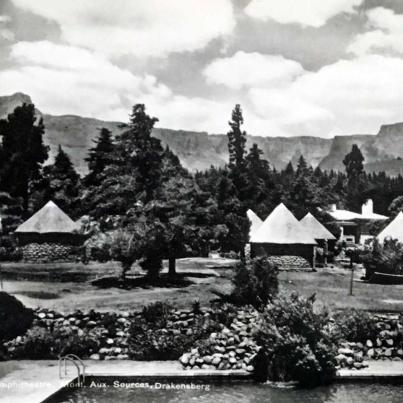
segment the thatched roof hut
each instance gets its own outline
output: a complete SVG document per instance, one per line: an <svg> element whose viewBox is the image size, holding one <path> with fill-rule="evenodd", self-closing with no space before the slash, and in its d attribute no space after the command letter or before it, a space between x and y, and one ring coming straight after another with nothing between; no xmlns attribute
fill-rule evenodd
<svg viewBox="0 0 403 403"><path fill-rule="evenodd" d="M257 231L253 233L250 240L251 246L251 252L252 256L266 255L273 256L300 256L304 258L311 264L313 264L314 256L314 246L317 244L313 236L303 226L283 203L277 206L258 229Z"/></svg>
<svg viewBox="0 0 403 403"><path fill-rule="evenodd" d="M324 226L309 212L300 222L308 232L312 235L315 240L336 240L336 237Z"/></svg>
<svg viewBox="0 0 403 403"><path fill-rule="evenodd" d="M80 225L74 221L53 202L49 201L45 206L17 228L15 232L23 252L23 259L31 261L60 261L71 260L73 248L81 245L84 237L79 233Z"/></svg>
<svg viewBox="0 0 403 403"><path fill-rule="evenodd" d="M403 243L403 213L399 212L397 216L378 234L377 239L383 244L384 240L389 238L392 239L397 239L399 243Z"/></svg>
<svg viewBox="0 0 403 403"><path fill-rule="evenodd" d="M250 222L250 226L249 237L251 237L253 233L254 233L259 229L263 222L257 215L258 214L254 213L250 208L247 212L247 216Z"/></svg>

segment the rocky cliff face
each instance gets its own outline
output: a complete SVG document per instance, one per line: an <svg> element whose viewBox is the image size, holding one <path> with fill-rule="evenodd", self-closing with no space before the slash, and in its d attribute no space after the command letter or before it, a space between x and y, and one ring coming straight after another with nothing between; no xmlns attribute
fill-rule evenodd
<svg viewBox="0 0 403 403"><path fill-rule="evenodd" d="M247 142L247 148L251 147L253 143L257 143L270 163L278 169L282 169L291 160L295 165L300 155L304 155L309 164L325 169L344 170L343 161L344 156L350 151L353 144L358 144L364 155L367 170L371 172L383 170L392 175L396 175L403 172L403 135L403 122L387 125L383 125L377 135L361 134L342 136L336 136L332 139L305 136L287 137L271 137L249 136ZM55 116L39 112L43 117L46 129L45 141L51 146L51 160L59 144L63 146L71 158L80 173L85 173L87 168L84 160L87 155L87 151L98 134L98 129L105 127L111 130L113 134L117 134L123 129L119 128L120 122L111 122L71 115ZM153 135L160 139L164 145L168 145L178 156L184 166L192 171L203 170L213 165L222 166L228 161L227 138L224 134L209 134L205 132L186 131L156 128ZM4 117L17 106L31 101L30 96L20 93L9 96L0 97L0 118Z"/></svg>

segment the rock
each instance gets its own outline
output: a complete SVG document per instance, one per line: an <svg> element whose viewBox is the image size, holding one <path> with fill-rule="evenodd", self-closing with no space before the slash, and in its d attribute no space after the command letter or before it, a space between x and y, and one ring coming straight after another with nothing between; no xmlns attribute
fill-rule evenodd
<svg viewBox="0 0 403 403"><path fill-rule="evenodd" d="M107 344L110 345L114 344L114 340L112 338L108 338L106 341Z"/></svg>
<svg viewBox="0 0 403 403"><path fill-rule="evenodd" d="M221 358L216 356L212 359L212 362L211 363L215 366L219 365L221 361Z"/></svg>
<svg viewBox="0 0 403 403"><path fill-rule="evenodd" d="M354 352L352 349L346 348L339 348L338 351L339 354L342 354L346 356L351 356L355 353Z"/></svg>
<svg viewBox="0 0 403 403"><path fill-rule="evenodd" d="M372 348L367 351L367 356L370 358L374 358L375 354L375 350Z"/></svg>
<svg viewBox="0 0 403 403"><path fill-rule="evenodd" d="M392 357L393 352L393 348L387 348L384 353L384 356L387 357Z"/></svg>
<svg viewBox="0 0 403 403"><path fill-rule="evenodd" d="M362 363L360 362L354 362L354 368L359 369L363 368L362 367Z"/></svg>
<svg viewBox="0 0 403 403"><path fill-rule="evenodd" d="M37 315L39 317L37 318L44 319L46 318L46 314L42 312Z"/></svg>
<svg viewBox="0 0 403 403"><path fill-rule="evenodd" d="M100 354L92 354L90 357L91 360L99 360L101 359Z"/></svg>
<svg viewBox="0 0 403 403"><path fill-rule="evenodd" d="M246 367L246 370L249 372L253 372L254 368L252 365L250 365Z"/></svg>
<svg viewBox="0 0 403 403"><path fill-rule="evenodd" d="M382 345L382 341L378 338L377 337L376 342L377 347L381 347Z"/></svg>
<svg viewBox="0 0 403 403"><path fill-rule="evenodd" d="M351 365L352 367L354 363L354 359L351 357L347 357L346 362L347 365L351 367Z"/></svg>
<svg viewBox="0 0 403 403"><path fill-rule="evenodd" d="M111 349L107 348L104 347L99 350L99 354L100 354L104 355L109 354L110 350Z"/></svg>
<svg viewBox="0 0 403 403"><path fill-rule="evenodd" d="M338 364L340 364L346 362L347 358L346 356L342 354L338 354L335 358Z"/></svg>
<svg viewBox="0 0 403 403"><path fill-rule="evenodd" d="M402 357L403 357L403 349L398 349L397 352L398 355Z"/></svg>
<svg viewBox="0 0 403 403"><path fill-rule="evenodd" d="M127 360L129 359L129 355L125 354L119 354L116 358L119 360Z"/></svg>
<svg viewBox="0 0 403 403"><path fill-rule="evenodd" d="M234 357L230 357L229 359L229 363L232 364L236 364L237 362L236 358Z"/></svg>
<svg viewBox="0 0 403 403"><path fill-rule="evenodd" d="M213 359L213 357L211 356L205 356L204 358L204 362L207 364L211 364Z"/></svg>
<svg viewBox="0 0 403 403"><path fill-rule="evenodd" d="M393 346L394 344L394 340L392 339L388 339L387 338L386 343L388 346Z"/></svg>

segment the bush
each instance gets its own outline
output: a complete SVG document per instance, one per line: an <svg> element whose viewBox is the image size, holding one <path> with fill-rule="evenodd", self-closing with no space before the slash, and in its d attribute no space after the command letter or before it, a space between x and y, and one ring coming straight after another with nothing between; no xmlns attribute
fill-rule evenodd
<svg viewBox="0 0 403 403"><path fill-rule="evenodd" d="M32 324L34 316L32 310L27 308L19 301L14 297L4 292L0 292L0 343L14 338L25 333Z"/></svg>
<svg viewBox="0 0 403 403"><path fill-rule="evenodd" d="M236 271L233 279L234 289L231 295L231 302L237 305L251 305L258 309L262 309L278 292L278 268L271 263L264 257L253 259L249 267L242 263L238 264L235 269Z"/></svg>
<svg viewBox="0 0 403 403"><path fill-rule="evenodd" d="M366 269L366 276L370 281L374 271L389 274L394 274L403 275L403 245L396 240L385 240L384 245L380 244L375 238L372 249L361 252L360 258Z"/></svg>
<svg viewBox="0 0 403 403"><path fill-rule="evenodd" d="M159 302L147 305L143 308L142 315L146 322L156 324L160 326L165 326L170 316L170 312L172 311L173 307L167 303Z"/></svg>
<svg viewBox="0 0 403 403"><path fill-rule="evenodd" d="M193 348L199 341L207 339L212 332L222 329L216 319L214 314L207 317L200 315L195 315L191 324L187 321L182 321L173 317L173 313L170 306L162 303L157 303L144 308L141 316L137 316L133 321L129 330L129 354L131 359L140 360L174 360L179 359L181 355Z"/></svg>
<svg viewBox="0 0 403 403"><path fill-rule="evenodd" d="M255 367L255 377L262 381L262 374L272 381L296 381L302 386L314 386L327 383L332 379L335 373L335 365L336 347L333 342L329 329L329 318L326 310L316 314L313 309L313 299L306 299L294 293L289 297L281 297L275 300L266 307L262 315L262 324L256 335L257 344L262 346Z"/></svg>
<svg viewBox="0 0 403 403"><path fill-rule="evenodd" d="M336 338L351 342L358 342L365 343L367 339L375 340L379 331L377 329L376 320L367 312L354 309L350 309L339 313L334 316L335 322L334 333Z"/></svg>
<svg viewBox="0 0 403 403"><path fill-rule="evenodd" d="M75 354L80 357L84 358L88 357L99 349L99 343L96 339L96 336L85 333L81 335L74 333L70 330L61 330L51 331L42 327L36 326L27 332L20 342L10 354L11 358L16 359L55 359L67 354Z"/></svg>

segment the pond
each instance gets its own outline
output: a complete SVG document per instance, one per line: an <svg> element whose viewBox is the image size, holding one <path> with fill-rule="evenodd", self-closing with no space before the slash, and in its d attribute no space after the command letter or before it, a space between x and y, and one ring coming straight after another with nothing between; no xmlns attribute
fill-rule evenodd
<svg viewBox="0 0 403 403"><path fill-rule="evenodd" d="M112 402L127 403L131 402L142 403L187 403L191 402L212 403L230 402L235 403L332 403L397 403L403 401L403 389L401 385L372 383L337 383L329 386L312 389L301 389L279 388L264 384L258 384L242 381L213 384L190 381L167 380L139 381L116 380L112 382L90 381L88 386L82 388L66 389L51 399L46 400L47 403L107 403Z"/></svg>

